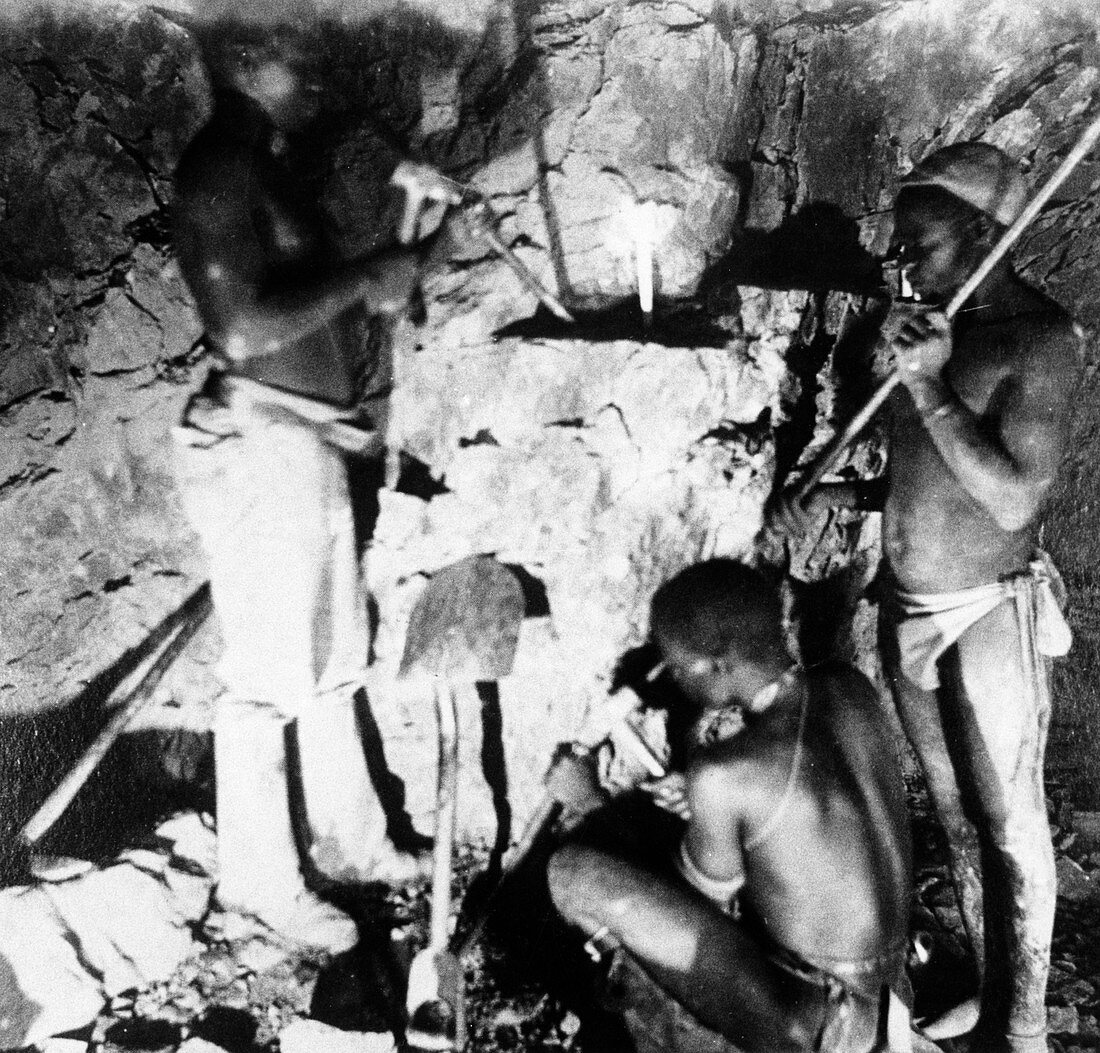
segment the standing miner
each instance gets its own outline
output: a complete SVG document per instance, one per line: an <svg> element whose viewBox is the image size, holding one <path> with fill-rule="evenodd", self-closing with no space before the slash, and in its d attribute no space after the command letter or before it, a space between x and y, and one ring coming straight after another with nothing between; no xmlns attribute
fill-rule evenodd
<svg viewBox="0 0 1100 1053"><path fill-rule="evenodd" d="M295 172L295 136L311 123L319 108L314 82L320 51L306 24L251 25L223 18L202 30L200 42L215 91L213 116L187 149L177 172L176 230L178 259L219 363L189 405L178 431L182 498L209 555L214 599L226 642L222 674L229 691L216 716L215 745L221 905L246 925L256 920L296 945L335 952L355 944L356 928L348 916L306 889L290 805L301 793L311 865L335 881L406 881L421 875L426 859L396 850L387 835L385 815L366 768L355 708L367 661L368 631L341 444L371 439L354 425L355 371L371 315L402 312L418 277L415 258L401 249L342 264L328 244L319 207Z"/></svg>
<svg viewBox="0 0 1100 1053"><path fill-rule="evenodd" d="M1055 476L1067 441L1071 402L1081 368L1079 334L1063 310L1000 262L960 310L952 324L939 309L970 275L1025 205L1026 185L1016 165L1003 152L983 143L965 143L934 152L903 179L895 211L894 247L920 305L895 305L897 366L903 382L889 404L889 465L885 484L825 485L801 508L786 500L788 522L831 505L873 509L884 510L880 648L904 728L921 761L949 846L953 879L983 986L972 1047L991 1053L1045 1051L1045 995L1056 890L1054 860L1045 806L1043 763L1050 711L1048 656L1065 653L1071 640L1054 595L1061 583L1049 559L1037 547L1039 510Z"/></svg>

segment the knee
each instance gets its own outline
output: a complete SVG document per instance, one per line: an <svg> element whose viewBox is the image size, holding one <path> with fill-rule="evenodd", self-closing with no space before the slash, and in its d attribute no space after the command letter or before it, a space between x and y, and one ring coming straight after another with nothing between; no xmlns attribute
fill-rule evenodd
<svg viewBox="0 0 1100 1053"><path fill-rule="evenodd" d="M1012 868L1023 873L1034 886L1048 887L1052 892L1056 884L1054 851L1049 829L1044 816L1040 817L1029 815L1008 815L1003 823L997 825L993 832L993 846Z"/></svg>
<svg viewBox="0 0 1100 1053"><path fill-rule="evenodd" d="M587 867L585 858L587 851L575 845L566 845L555 852L549 860L547 875L550 894L555 907L567 920L576 921L580 907L587 900L585 874Z"/></svg>
<svg viewBox="0 0 1100 1053"><path fill-rule="evenodd" d="M608 889L600 866L601 852L579 845L567 845L555 851L548 864L548 882L551 898L558 912L570 923L589 928L603 924Z"/></svg>

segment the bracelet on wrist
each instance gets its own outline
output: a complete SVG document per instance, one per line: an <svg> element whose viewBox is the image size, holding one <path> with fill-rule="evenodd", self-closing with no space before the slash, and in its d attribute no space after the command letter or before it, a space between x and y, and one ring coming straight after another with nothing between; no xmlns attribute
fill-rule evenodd
<svg viewBox="0 0 1100 1053"><path fill-rule="evenodd" d="M953 408L955 403L951 392L942 383L926 382L922 386L919 397L917 392L913 392L913 398L918 414L922 419L943 416Z"/></svg>
<svg viewBox="0 0 1100 1053"><path fill-rule="evenodd" d="M920 410L921 419L925 421L936 420L943 418L954 412L957 408L957 404L951 396L947 396L943 400L936 404L928 406Z"/></svg>

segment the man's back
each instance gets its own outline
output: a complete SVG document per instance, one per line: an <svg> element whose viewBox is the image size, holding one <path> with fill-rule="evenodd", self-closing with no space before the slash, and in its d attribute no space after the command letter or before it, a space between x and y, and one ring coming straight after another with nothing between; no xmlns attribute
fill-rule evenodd
<svg viewBox="0 0 1100 1053"><path fill-rule="evenodd" d="M747 922L762 925L771 939L823 968L838 960L861 961L897 952L905 937L909 910L911 854L904 790L895 747L871 684L853 668L837 663L808 674L800 705L795 713L768 712L729 742L706 753L691 769L689 781L710 780L712 794L724 797L728 820L743 849L746 881L740 897ZM700 794L694 784L688 791L695 807Z"/></svg>

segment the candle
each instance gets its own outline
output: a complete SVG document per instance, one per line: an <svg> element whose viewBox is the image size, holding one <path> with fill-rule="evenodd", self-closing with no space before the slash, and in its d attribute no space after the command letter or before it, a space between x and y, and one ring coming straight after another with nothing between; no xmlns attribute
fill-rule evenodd
<svg viewBox="0 0 1100 1053"><path fill-rule="evenodd" d="M634 207L632 221L634 239L638 297L644 324L648 327L652 321L654 296L654 264L653 253L655 238L655 225L654 206L652 202L639 203Z"/></svg>

